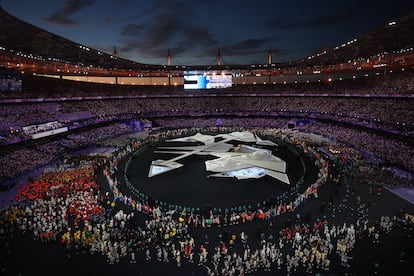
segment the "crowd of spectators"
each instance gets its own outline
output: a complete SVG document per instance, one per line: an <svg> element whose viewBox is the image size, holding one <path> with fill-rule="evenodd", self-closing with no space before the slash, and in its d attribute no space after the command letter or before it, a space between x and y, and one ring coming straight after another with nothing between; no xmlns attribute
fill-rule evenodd
<svg viewBox="0 0 414 276"><path fill-rule="evenodd" d="M171 116L231 115L296 116L325 119L393 132L397 132L407 136L413 136L414 126L409 119L412 114L413 70L408 69L402 72L395 72L385 75L348 80L316 83L236 85L228 89L203 91L185 91L176 86L135 86L111 85L79 82L24 75L26 93L17 95L18 102L7 102L10 92L0 99L7 101L0 104L0 116L2 120L0 127L0 143L5 144L30 139L30 133L23 131L23 127L32 126L36 133L43 129L38 125L55 120L61 127L75 128L110 121L140 117ZM60 98L59 101L47 101L25 102L31 98L49 97L53 99ZM89 96L95 99L70 100L70 97L84 97ZM118 95L132 97L124 99L116 97ZM378 96L382 97L366 97L366 95ZM102 96L109 99L101 99Z"/></svg>
<svg viewBox="0 0 414 276"><path fill-rule="evenodd" d="M19 89L12 91L2 82L0 94L0 154L0 181L21 175L42 165L64 157L67 153L103 140L132 133L133 129L118 121L139 118L149 118L153 125L167 130L168 135L180 135L189 130L217 127L253 128L259 133L280 135L286 141L301 146L305 153L316 158L315 162L320 168L317 181L300 193L295 189L294 201L265 211L260 219L270 219L283 213L292 212L312 194L316 199L318 186L328 181L328 165L322 152L331 157L356 184L368 184L370 193L380 194L383 186L413 186L414 147L405 138L414 136L413 112L414 78L413 68L393 72L389 70L375 76L307 83L234 85L225 89L187 91L180 85L115 85L81 82L41 77L28 74L19 76ZM122 258L129 258L130 263L136 263L136 257L141 251L147 260L172 261L179 267L185 261L203 266L209 275L242 275L260 270L270 271L281 270L288 275L298 271L314 272L329 271L332 262L339 256L344 271L348 273L353 251L358 240L367 239L375 244L395 228L414 229L413 216L383 216L368 220L366 209L350 222L335 224L326 218L308 224L298 217L294 224L275 230L270 225L267 234L261 233L257 245L242 232L227 237L219 236L218 242L207 246L206 240L195 240L189 229L197 227L192 213L152 206L143 198L136 199L121 193L112 175L118 159L114 156L109 167L101 164L84 164L75 168L63 168L44 175L17 189L16 204L1 214L0 235L17 229L43 242L60 242L67 252L67 256L81 251L104 255L109 264L115 264ZM30 140L31 135L60 127L69 127L70 132L38 141ZM101 193L94 177L102 168L105 175L112 193ZM219 225L212 215L208 222L201 220L201 227ZM243 217L232 214L230 223L245 223ZM148 137L150 143L164 137L163 131ZM144 225L136 226L136 216L147 215ZM68 54L67 59L79 59L79 48ZM396 174L400 170L408 170L407 176ZM131 145L138 147L142 145L135 140ZM41 125L48 122L56 122L47 127ZM91 99L72 99L77 97L91 97ZM295 129L285 129L292 123ZM383 131L400 135L385 135ZM334 208L344 208L345 204L340 204ZM90 57L82 55L85 62ZM241 247L233 246L240 241ZM27 139L27 143L17 143Z"/></svg>
<svg viewBox="0 0 414 276"><path fill-rule="evenodd" d="M12 129L18 129L19 127L40 124L45 122L52 121L56 119L57 114L62 113L59 112L60 106L58 103L53 103L47 102L49 103L23 104L23 103L7 105L8 104L0 105L0 115L2 118L2 123L0 127L1 131Z"/></svg>
<svg viewBox="0 0 414 276"><path fill-rule="evenodd" d="M295 222L277 230L271 223L266 231L257 232L257 240L243 232L234 231L210 240L196 238L192 235L194 224L191 213L165 209L147 202L141 202L120 193L116 189L112 189L113 193L101 193L94 179L93 165L83 164L78 168L67 168L46 174L18 190L17 201L24 204L10 208L3 213L1 222L2 234L18 229L43 242L52 243L60 242L65 249L68 259L72 254L86 252L103 255L111 266L126 258L132 264L137 263L137 256L143 255L147 261L158 262L173 262L180 268L184 263L201 265L208 275L243 275L260 271L280 271L289 275L296 273L328 273L339 258L339 266L334 269L348 274L352 269L352 258L357 244L362 240L378 245L392 230L413 229L414 218L406 213L395 216L384 215L377 218L367 218L362 214L338 223L334 222L334 216L317 219L313 222L305 222L298 216ZM272 134L284 137L292 143L302 146L305 152L313 151L322 139L302 139L292 130L263 129L263 134ZM144 223L137 226L136 216L144 213L147 217ZM167 134L158 133L147 140L154 141ZM131 141L129 146L140 147L142 142ZM112 169L118 159L116 152L111 162ZM95 167L108 166L108 162L98 162ZM170 134L179 134L187 130L169 131ZM258 215L253 215L255 220L263 219ZM404 256L400 255L400 262L405 262ZM134 150L127 146L123 149ZM113 188L114 183L107 183ZM239 218L240 223L247 223Z"/></svg>
<svg viewBox="0 0 414 276"><path fill-rule="evenodd" d="M220 118L219 123L217 119L211 119L207 120L200 118L198 119L156 119L156 123L166 128L173 129L179 127L206 127L218 125L223 126L236 126L250 128L287 128L290 121L295 125L294 129L303 132L313 133L330 139L329 144L335 142L344 145L339 147L336 144L335 148L341 151L354 151L354 156L363 154L372 160L380 160L381 164L388 167L395 166L414 172L414 168L411 161L414 154L413 148L409 143L392 136L386 136L373 132L368 132L357 128L338 125L328 123L309 121L296 127L296 123L301 118L292 118L288 120L280 118Z"/></svg>
<svg viewBox="0 0 414 276"><path fill-rule="evenodd" d="M4 92L0 94L2 99L13 98L58 98L67 97L126 96L149 95L200 94L209 94L213 93L218 94L244 94L248 93L261 94L314 94L361 95L384 96L403 95L408 96L412 95L414 90L413 82L413 70L408 68L401 72L400 70L374 76L351 79L335 80L328 82L320 82L275 84L271 83L267 84L252 84L234 85L229 88L223 89L197 90L193 91L184 89L182 85L116 85L64 80L44 77L25 75L22 76L23 84L23 91L16 93L8 93Z"/></svg>
<svg viewBox="0 0 414 276"><path fill-rule="evenodd" d="M84 225L90 222L92 216L101 215L103 211L103 207L98 204L98 196L97 192L99 187L93 178L93 168L90 164L77 168L68 169L61 171L55 171L43 174L40 178L33 181L19 188L16 197L16 201L22 206L19 211L14 206L10 212L19 212L15 215L21 214L15 218L18 228L24 232L29 231L33 234L34 239L44 242L51 241L56 241L56 236L67 230L71 226L80 224Z"/></svg>
<svg viewBox="0 0 414 276"><path fill-rule="evenodd" d="M76 146L80 147L95 143L99 141L131 133L132 129L127 126L126 124L122 123L115 123L110 125L92 129L88 131L82 131L78 133L74 134L70 134L66 136L66 140L70 140L74 141Z"/></svg>
<svg viewBox="0 0 414 276"><path fill-rule="evenodd" d="M322 135L328 136L344 144L351 145L362 152L369 153L373 156L383 160L383 163L400 167L405 168L413 172L414 168L412 161L412 156L414 156L414 150L412 145L398 139L390 137L385 137L376 133L363 131L359 129L352 129L335 125L318 122L318 123L304 125L303 130Z"/></svg>
<svg viewBox="0 0 414 276"><path fill-rule="evenodd" d="M9 143L31 137L21 128L52 121L58 122L59 126L66 126L70 129L105 122L124 119L164 117L197 116L219 116L232 115L249 116L300 117L335 121L345 123L392 132L396 132L406 136L412 136L414 132L413 122L409 120L412 114L413 99L389 98L385 99L357 97L348 98L338 97L284 97L273 96L265 97L241 96L218 96L202 97L195 96L193 97L178 97L166 98L162 97L141 99L86 100L82 101L46 102L34 104L14 104L10 103L0 105L0 115L3 119L0 131L2 138L2 143Z"/></svg>
<svg viewBox="0 0 414 276"><path fill-rule="evenodd" d="M34 169L40 166L53 160L55 157L52 152L50 153L46 153L30 148L25 148L23 147L9 152L7 151L2 154L0 158L0 166L1 170L2 180L5 180L5 178L13 177L17 176L26 171Z"/></svg>
<svg viewBox="0 0 414 276"><path fill-rule="evenodd" d="M414 154L412 144L408 143L404 137L413 135L412 109L413 77L412 71L408 71L382 76L325 83L262 85L239 85L223 90L199 91L182 91L182 87L158 86L118 86L99 84L90 84L29 76L25 80L31 90L26 90L20 95L29 98L48 96L55 98L62 96L108 96L113 98L74 101L61 99L57 101L17 103L7 102L0 104L0 143L5 144L30 139L30 135L38 131L24 132L22 127L39 125L46 122L56 121L59 127L66 126L70 129L81 129L40 141L33 141L11 147L7 146L1 149L0 165L2 180L15 177L48 163L64 157L66 153L102 140L128 134L134 131L122 123L112 123L107 126L87 127L109 122L139 118L150 118L153 126L168 129L180 127L197 128L216 126L234 126L246 128L286 128L289 123L298 126L297 122L304 121L299 127L300 131L322 135L337 142L335 148L341 152L350 151L351 147L356 150L358 156L362 153L374 160L369 166L362 166L354 171L354 176L362 182L369 183L376 180L375 187L390 186L413 186L413 177L400 177L391 169L395 167L414 173L414 167L411 161ZM403 136L388 136L368 129L374 129L398 134ZM113 95L134 96L128 99L114 98ZM362 94L382 97L358 97ZM349 125L358 126L363 128L349 127ZM10 92L4 98L10 97ZM247 94L260 94L255 96ZM314 95L304 96L299 94Z"/></svg>
<svg viewBox="0 0 414 276"><path fill-rule="evenodd" d="M207 128L216 126L219 127L235 127L251 129L258 128L282 128L280 129L286 128L288 123L295 120L294 118L288 120L284 118L263 118L259 117L255 118L228 118L225 117L221 118L190 118L161 118L154 120L153 125L158 126L164 129L190 128Z"/></svg>
<svg viewBox="0 0 414 276"><path fill-rule="evenodd" d="M100 126L93 128L81 129L73 133L62 135L58 137L50 137L45 140L38 141L34 140L29 142L1 149L0 164L0 172L2 182L8 178L14 178L28 171L33 170L50 162L64 158L66 154L77 149L98 143L99 141L128 134L134 131L123 123L114 123L106 126Z"/></svg>
<svg viewBox="0 0 414 276"><path fill-rule="evenodd" d="M102 126L95 128L88 128L56 137L51 137L45 142L38 142L34 141L32 146L28 147L22 144L12 149L4 148L0 161L3 178L13 178L26 171L34 169L44 164L63 157L66 153L98 142L98 141L128 134L134 131L123 123L114 123L107 126ZM414 156L413 148L408 143L391 136L386 136L371 132L364 131L360 129L327 123L308 121L298 127L302 131L323 135L342 143L353 147L364 153L369 153L372 158L378 158L385 167L395 166L413 172L414 168L411 161L411 156ZM297 122L301 121L301 117L283 118L278 117L274 118L259 117L253 118L238 118L222 117L220 118L159 118L153 121L153 128L160 127L168 129L173 129L179 127L201 127L224 126L234 126L252 128L287 128L290 122L296 127Z"/></svg>

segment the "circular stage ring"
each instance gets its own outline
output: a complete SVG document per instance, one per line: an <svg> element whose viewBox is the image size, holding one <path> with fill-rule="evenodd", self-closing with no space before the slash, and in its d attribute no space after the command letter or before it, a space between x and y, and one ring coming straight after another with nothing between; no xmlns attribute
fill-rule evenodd
<svg viewBox="0 0 414 276"><path fill-rule="evenodd" d="M252 211L256 211L262 208L266 208L270 203L273 207L287 201L289 197L298 194L298 191L303 183L306 170L305 163L303 159L302 154L298 153L292 145L286 144L290 151L298 156L300 160L303 169L303 173L299 180L295 184L291 184L291 188L283 193L283 194L276 197L270 195L270 199L266 199L262 201L257 202L255 206L254 204L248 205L237 205L224 208L216 206L207 206L215 213L222 213L225 211L233 212ZM164 200L158 200L154 195L146 194L139 190L130 182L126 172L127 172L132 160L141 154L147 148L141 147L136 151L129 155L124 169L124 178L127 186L131 193L135 196L138 201L151 203L149 204L159 206L165 211L174 210L192 212L198 213L205 212L206 206L187 206L183 204L172 204ZM152 142L152 146L160 143L162 139ZM275 141L274 137L270 138ZM158 136L162 137L163 135Z"/></svg>

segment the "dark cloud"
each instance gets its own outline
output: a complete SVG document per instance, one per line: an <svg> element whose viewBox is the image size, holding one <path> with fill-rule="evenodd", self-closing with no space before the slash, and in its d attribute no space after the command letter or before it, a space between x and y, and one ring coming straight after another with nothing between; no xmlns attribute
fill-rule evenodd
<svg viewBox="0 0 414 276"><path fill-rule="evenodd" d="M191 26L187 25L183 29L184 40L189 42L190 44L195 45L203 45L207 47L217 45L217 41L212 37L211 36L209 32L204 28L199 27L195 26Z"/></svg>
<svg viewBox="0 0 414 276"><path fill-rule="evenodd" d="M130 53L136 52L143 56L159 58L165 57L168 49L176 55L190 51L193 53L202 53L206 47L215 47L217 42L204 26L196 24L194 18L191 3L180 1L158 1L148 9L142 12L139 24L127 24L121 28L120 50Z"/></svg>
<svg viewBox="0 0 414 276"><path fill-rule="evenodd" d="M302 18L298 19L298 17L291 17L277 18L270 21L265 24L265 28L277 29L281 30L282 29L317 28L335 25L351 20L355 16L355 12L351 12L350 10L347 9L328 14L324 14L316 17L308 18Z"/></svg>
<svg viewBox="0 0 414 276"><path fill-rule="evenodd" d="M307 21L305 24L310 27L323 27L331 25L334 25L345 22L349 20L352 20L353 15L355 15L355 12L352 12L348 10L342 10L332 14L322 15L318 17L313 18Z"/></svg>
<svg viewBox="0 0 414 276"><path fill-rule="evenodd" d="M268 47L268 44L272 41L268 38L263 38L261 39L246 39L235 43L229 47L228 46L228 50L231 52L228 54L235 55L246 54L257 53L258 51L263 52L264 49Z"/></svg>
<svg viewBox="0 0 414 276"><path fill-rule="evenodd" d="M121 35L126 36L138 36L142 35L142 31L144 27L142 25L136 24L126 24L121 31Z"/></svg>
<svg viewBox="0 0 414 276"><path fill-rule="evenodd" d="M187 17L192 17L193 15L191 1L169 0L170 1L160 0L155 3L155 4L151 6L147 9L142 11L140 15L143 16L147 16L153 14L165 14L174 15L175 17L184 19Z"/></svg>
<svg viewBox="0 0 414 276"><path fill-rule="evenodd" d="M249 60L253 63L266 63L268 51L271 50L273 57L277 57L279 58L288 54L289 52L288 50L280 48L271 47L275 42L278 38L252 38L235 42L234 44L224 46L220 48L222 57L229 65L234 62L228 62L236 58L243 57L243 60ZM217 55L217 52L211 51L210 54L213 55Z"/></svg>
<svg viewBox="0 0 414 276"><path fill-rule="evenodd" d="M123 27L121 31L121 35L123 38L124 45L122 46L123 50L129 51L136 50L145 52L146 51L153 51L159 48L165 48L169 43L170 39L176 31L181 29L180 22L177 21L170 17L162 16L157 17L152 24L128 24Z"/></svg>
<svg viewBox="0 0 414 276"><path fill-rule="evenodd" d="M138 11L135 9L131 9L131 7L134 3L135 0L119 0L114 3L114 8L108 11L107 10L108 14L105 18L104 16L103 22L111 24L112 23L117 23L130 22L135 20L143 16L142 12Z"/></svg>
<svg viewBox="0 0 414 276"><path fill-rule="evenodd" d="M69 18L80 10L93 4L94 4L95 0L67 0L64 6L60 9L56 11L50 16L42 19L46 21L54 24L65 25L75 25L79 24L79 22Z"/></svg>
<svg viewBox="0 0 414 276"><path fill-rule="evenodd" d="M291 29L305 27L304 24L304 22L300 20L298 21L293 21L292 18L277 18L270 21L265 24L265 28L276 29Z"/></svg>
<svg viewBox="0 0 414 276"><path fill-rule="evenodd" d="M170 0L172 1L158 1L146 8L135 10L128 10L134 0L125 0L117 2L117 7L109 13L109 15L103 20L107 23L121 23L134 21L139 20L144 21L148 21L152 16L162 14L173 14L180 15L184 14L187 15L192 13L191 8L187 3L180 1Z"/></svg>

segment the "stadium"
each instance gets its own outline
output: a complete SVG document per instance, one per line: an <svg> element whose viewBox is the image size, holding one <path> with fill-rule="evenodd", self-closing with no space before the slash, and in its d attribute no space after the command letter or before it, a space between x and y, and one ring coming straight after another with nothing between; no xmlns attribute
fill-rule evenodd
<svg viewBox="0 0 414 276"><path fill-rule="evenodd" d="M166 274L175 275L387 275L398 272L402 275L411 275L414 252L414 121L414 13L409 14L344 44L295 61L274 63L272 51L265 53L267 63L238 65L223 64L220 50L213 65L172 65L170 52L166 53L168 63L159 65L141 63L120 57L117 52L105 53L54 34L26 22L0 8L0 200L0 237L2 241L0 267L2 275L71 275L75 274L132 275Z"/></svg>

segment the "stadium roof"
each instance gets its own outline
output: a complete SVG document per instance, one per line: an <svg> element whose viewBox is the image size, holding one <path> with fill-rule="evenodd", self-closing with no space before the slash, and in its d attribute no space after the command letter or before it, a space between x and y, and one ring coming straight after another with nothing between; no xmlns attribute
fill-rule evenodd
<svg viewBox="0 0 414 276"><path fill-rule="evenodd" d="M166 65L154 65L144 64L115 56L111 54L102 52L69 40L44 30L21 20L8 13L0 6L0 45L7 50L15 53L31 54L36 56L40 56L48 60L58 61L87 66L92 65L96 67L109 68L117 68L137 70L161 70L166 69ZM363 36L354 39L336 47L329 49L324 49L320 52L308 57L293 62L276 64L279 67L325 65L342 63L360 58L368 58L375 55L383 53L390 53L404 49L412 49L414 46L414 13L412 13L392 22L387 22L386 25ZM171 66L171 69L177 70L198 69L249 69L251 65L247 64L245 65L195 66L191 65L181 66Z"/></svg>

